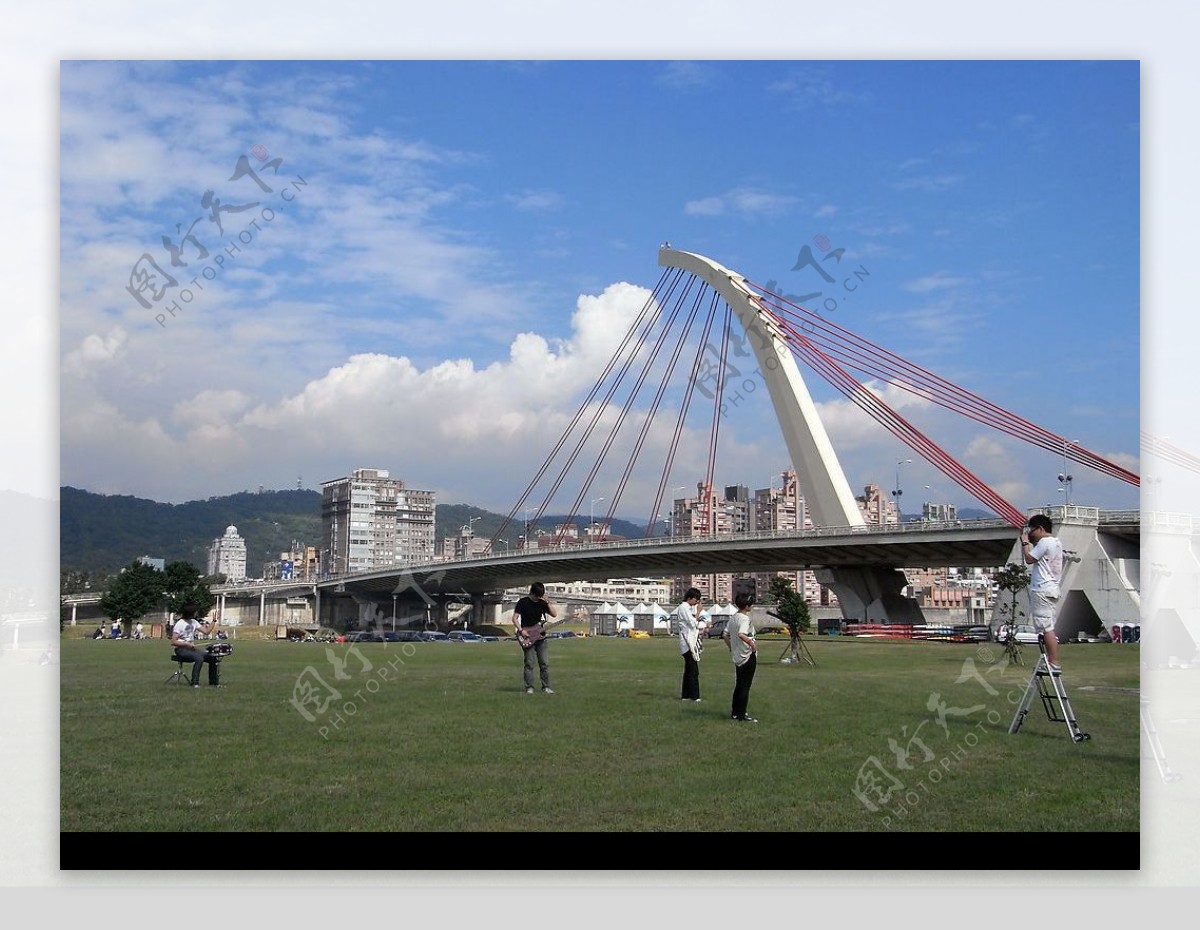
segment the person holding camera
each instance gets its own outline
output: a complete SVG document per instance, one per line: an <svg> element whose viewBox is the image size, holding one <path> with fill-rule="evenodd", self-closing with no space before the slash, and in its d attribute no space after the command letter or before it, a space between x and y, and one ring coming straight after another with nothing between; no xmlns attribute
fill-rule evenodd
<svg viewBox="0 0 1200 930"><path fill-rule="evenodd" d="M198 689L201 669L206 661L209 665L208 684L215 687L219 686L220 658L196 647L194 641L197 630L207 636L217 624L216 619L203 623L195 618L196 608L190 604L182 608L180 618L173 626L170 641L176 656L194 662L191 678L191 687Z"/></svg>
<svg viewBox="0 0 1200 930"><path fill-rule="evenodd" d="M731 720L756 723L756 719L748 715L747 710L749 694L756 669L757 645L754 636L755 630L747 613L754 603L754 595L743 592L735 595L734 602L737 612L730 618L722 636L730 651L735 671L735 685L732 697Z"/></svg>
<svg viewBox="0 0 1200 930"><path fill-rule="evenodd" d="M517 637L523 651L523 678L525 693L532 694L534 685L533 668L535 657L539 668L541 688L544 694L552 694L547 654L547 641L543 625L543 616L557 617L557 609L545 597L545 585L541 582L536 582L531 585L529 594L519 599L514 607L513 616Z"/></svg>
<svg viewBox="0 0 1200 930"><path fill-rule="evenodd" d="M1025 563L1031 566L1029 591L1030 619L1033 626L1043 637L1047 659L1052 674L1061 674L1058 651L1058 642L1054 627L1056 606L1060 597L1060 587L1063 570L1064 554L1061 542L1051 534L1052 524L1049 518L1041 513L1029 518L1027 526L1021 537L1021 550Z"/></svg>

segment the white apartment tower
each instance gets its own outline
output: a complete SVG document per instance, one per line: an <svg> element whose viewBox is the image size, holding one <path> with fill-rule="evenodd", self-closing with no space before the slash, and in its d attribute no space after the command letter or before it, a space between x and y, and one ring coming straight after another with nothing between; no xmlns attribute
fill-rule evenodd
<svg viewBox="0 0 1200 930"><path fill-rule="evenodd" d="M246 579L246 541L238 534L236 526L231 525L226 528L224 535L215 539L209 547L207 573L210 575L223 574L229 582L238 582Z"/></svg>
<svg viewBox="0 0 1200 930"><path fill-rule="evenodd" d="M323 574L338 574L433 561L435 551L435 491L409 489L402 480L391 478L387 469L354 469L351 476L322 483L322 530L321 569Z"/></svg>

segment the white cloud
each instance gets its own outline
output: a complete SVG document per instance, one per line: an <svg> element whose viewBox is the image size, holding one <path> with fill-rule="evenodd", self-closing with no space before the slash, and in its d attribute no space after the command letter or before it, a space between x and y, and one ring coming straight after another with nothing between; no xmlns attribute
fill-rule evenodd
<svg viewBox="0 0 1200 930"><path fill-rule="evenodd" d="M958 186L964 179L964 175L928 175L901 179L892 184L893 189L900 191L906 191L913 190L925 192L940 192Z"/></svg>
<svg viewBox="0 0 1200 930"><path fill-rule="evenodd" d="M297 470L308 471L316 482L368 463L386 462L421 486L474 488L478 496L498 508L513 494L516 482L529 479L579 403L580 391L593 384L650 296L646 289L621 283L578 299L568 339L554 341L534 332L519 333L511 342L507 359L480 366L467 356L421 366L408 357L374 353L355 354L284 396L272 396L259 384L256 397L239 388L203 389L174 403L168 425L152 415L136 420L114 403L68 385L73 401L63 420L63 482L102 492L138 488L138 493L170 501L211 494L217 477L228 491L241 487L290 485Z"/></svg>
<svg viewBox="0 0 1200 930"><path fill-rule="evenodd" d="M915 293L928 293L935 290L958 287L969 282L967 278L960 276L954 276L944 271L937 271L932 274L907 282L902 286L905 290Z"/></svg>
<svg viewBox="0 0 1200 930"><path fill-rule="evenodd" d="M127 332L119 326L114 328L106 335L91 334L84 338L78 348L68 353L64 359L64 369L76 375L83 375L92 367L110 362L115 359L127 341Z"/></svg>
<svg viewBox="0 0 1200 930"><path fill-rule="evenodd" d="M505 199L517 209L526 212L542 212L559 209L563 201L561 195L555 192L546 190L526 190L513 194L507 195Z"/></svg>
<svg viewBox="0 0 1200 930"><path fill-rule="evenodd" d="M739 214L746 218L784 212L799 203L799 198L791 195L778 194L742 187L733 189L722 194L686 202L684 212L689 215L704 216L719 216L728 213Z"/></svg>
<svg viewBox="0 0 1200 930"><path fill-rule="evenodd" d="M659 85L675 89L681 89L706 86L714 81L717 73L713 66L703 63L691 61L674 61L668 63L660 74L655 79Z"/></svg>

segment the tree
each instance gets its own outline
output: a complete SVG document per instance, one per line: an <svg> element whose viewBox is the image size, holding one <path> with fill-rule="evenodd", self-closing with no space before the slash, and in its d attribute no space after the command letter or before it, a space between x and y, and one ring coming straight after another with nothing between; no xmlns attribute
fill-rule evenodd
<svg viewBox="0 0 1200 930"><path fill-rule="evenodd" d="M804 660L815 667L815 662L800 638L801 632L809 629L811 625L809 608L802 595L792 589L792 582L785 577L777 576L771 579L768 591L768 597L775 602L776 608L774 612L788 627L790 638L789 645L780 660L784 664L797 664Z"/></svg>
<svg viewBox="0 0 1200 930"><path fill-rule="evenodd" d="M993 580L1001 591L1009 591L1009 603L1000 605L998 612L1003 617L1007 615L1006 626L1007 624L1006 654L1015 664L1022 664L1021 654L1016 639L1016 629L1020 613L1017 603L1018 593L1028 587L1030 580L1029 572L1026 565L1011 563L995 573Z"/></svg>
<svg viewBox="0 0 1200 930"><path fill-rule="evenodd" d="M203 618L216 602L209 588L209 580L204 577L197 568L187 561L174 561L166 564L164 586L167 608L174 613L179 613L185 605L195 606L197 618Z"/></svg>
<svg viewBox="0 0 1200 930"><path fill-rule="evenodd" d="M787 577L777 576L770 580L768 596L776 605L775 612L794 635L799 631L806 631L812 626L809 608L802 595L793 590L791 581Z"/></svg>
<svg viewBox="0 0 1200 930"><path fill-rule="evenodd" d="M162 604L165 584L164 573L156 568L138 560L125 567L113 580L99 602L100 610L111 620L123 620L125 625L125 635L129 635L133 624Z"/></svg>

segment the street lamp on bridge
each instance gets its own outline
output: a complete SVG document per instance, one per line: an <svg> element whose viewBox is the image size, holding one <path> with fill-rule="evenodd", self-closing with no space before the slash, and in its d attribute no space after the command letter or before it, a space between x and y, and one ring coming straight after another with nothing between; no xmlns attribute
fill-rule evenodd
<svg viewBox="0 0 1200 930"><path fill-rule="evenodd" d="M1063 443L1063 471L1056 476L1062 486L1057 489L1059 493L1065 493L1065 503L1069 506L1071 502L1071 488L1073 480L1073 476L1068 473L1068 461L1067 454L1068 442L1064 438ZM1078 440L1070 440L1072 445L1077 444Z"/></svg>
<svg viewBox="0 0 1200 930"><path fill-rule="evenodd" d="M900 486L900 467L912 463L913 459L903 459L896 462L896 477L894 490L891 493L894 499L897 512L897 523L902 522L902 512L901 499L903 492Z"/></svg>
<svg viewBox="0 0 1200 930"><path fill-rule="evenodd" d="M591 500L590 505L589 527L588 530L589 541L594 540L594 503L605 501L605 497L600 497Z"/></svg>

